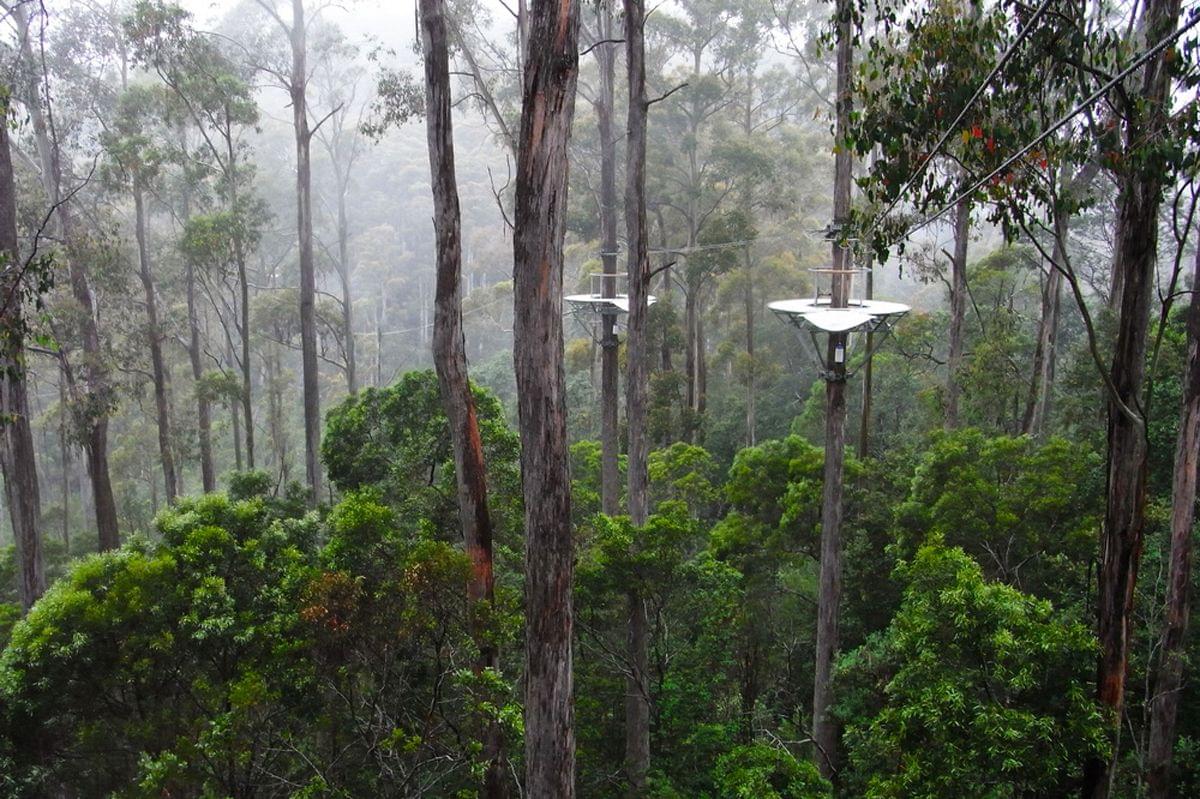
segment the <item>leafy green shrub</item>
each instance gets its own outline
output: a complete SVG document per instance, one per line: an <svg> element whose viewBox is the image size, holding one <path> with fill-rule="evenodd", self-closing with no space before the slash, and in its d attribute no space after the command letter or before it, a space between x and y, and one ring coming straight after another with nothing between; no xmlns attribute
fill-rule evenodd
<svg viewBox="0 0 1200 799"><path fill-rule="evenodd" d="M985 580L979 566L960 549L926 545L896 570L905 587L901 607L886 630L840 660L838 676L840 702L836 710L846 723L844 741L850 754L845 784L851 795L873 798L1059 796L1068 794L1086 756L1104 751L1104 727L1088 686L1095 657L1095 642L1085 625L1059 619L1048 602L1031 597L1005 584Z"/></svg>
<svg viewBox="0 0 1200 799"><path fill-rule="evenodd" d="M799 760L784 748L759 742L735 748L718 760L714 772L718 799L821 799L832 796L829 784L821 777L812 762Z"/></svg>

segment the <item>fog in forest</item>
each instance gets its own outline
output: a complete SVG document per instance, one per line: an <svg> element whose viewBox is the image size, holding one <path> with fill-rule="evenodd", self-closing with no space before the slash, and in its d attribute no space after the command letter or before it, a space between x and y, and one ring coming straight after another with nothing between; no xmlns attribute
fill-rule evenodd
<svg viewBox="0 0 1200 799"><path fill-rule="evenodd" d="M1188 631L1200 442L1200 110L1200 11L1176 1L626 0L5 0L0 28L0 435L0 797L412 797L709 799L940 796L1180 797L1200 790L1200 638Z"/></svg>

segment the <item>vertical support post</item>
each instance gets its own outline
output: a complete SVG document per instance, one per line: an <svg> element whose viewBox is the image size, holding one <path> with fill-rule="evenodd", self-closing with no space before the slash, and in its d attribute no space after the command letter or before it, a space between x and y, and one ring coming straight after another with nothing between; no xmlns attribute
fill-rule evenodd
<svg viewBox="0 0 1200 799"><path fill-rule="evenodd" d="M813 705L813 737L817 764L823 776L831 779L836 773L835 759L838 736L837 727L829 712L832 704L831 676L839 638L838 626L841 585L841 535L846 405L845 400L847 333L830 333L827 352L826 391L826 429L816 653ZM849 296L848 251L843 247L844 227L850 215L851 159L846 141L851 103L850 78L852 55L850 0L838 0L836 9L837 43L837 80L835 150L833 262L831 308L846 308Z"/></svg>

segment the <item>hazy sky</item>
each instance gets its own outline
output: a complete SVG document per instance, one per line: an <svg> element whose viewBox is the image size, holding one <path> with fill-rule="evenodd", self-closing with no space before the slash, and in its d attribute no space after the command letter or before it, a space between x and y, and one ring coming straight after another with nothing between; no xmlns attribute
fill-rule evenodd
<svg viewBox="0 0 1200 799"><path fill-rule="evenodd" d="M374 39L395 49L403 62L412 62L416 59L409 48L415 32L414 13L415 0L341 0L306 0L306 7L311 10L324 5L323 15L343 29L352 41L361 42L367 39ZM209 27L245 0L181 0L181 4L195 15L200 27Z"/></svg>

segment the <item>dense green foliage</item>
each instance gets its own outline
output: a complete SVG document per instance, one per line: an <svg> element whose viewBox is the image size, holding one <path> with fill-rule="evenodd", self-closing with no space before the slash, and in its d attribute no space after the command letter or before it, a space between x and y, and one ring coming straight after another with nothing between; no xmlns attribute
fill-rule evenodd
<svg viewBox="0 0 1200 799"><path fill-rule="evenodd" d="M229 492L190 499L159 515L153 536L78 562L14 631L0 663L4 710L5 791L14 797L45 779L69 785L81 796L156 796L172 792L267 796L448 796L471 789L483 724L499 719L515 759L520 738L519 709L511 677L470 671L472 644L464 591L468 566L442 505L414 499L447 476L444 421L428 400L432 376L419 372L331 411L325 453L346 497L323 516L305 512L302 495L273 497L273 480L264 472L232 475ZM1094 645L1069 603L1058 609L1019 590L1080 596L1071 532L1085 526L1097 499L1088 485L1097 465L1062 441L1044 444L968 431L935 435L920 458L848 465L847 645L839 672L848 759L840 790L849 796L1051 796L1069 784L1085 749L1104 745L1086 684ZM680 444L652 453L651 470L656 509L644 529L596 514L582 521L576 598L580 648L576 667L581 789L589 796L619 796L621 787L606 777L621 762L624 608L631 586L650 603L655 796L668 797L820 797L829 793L797 743L805 727L812 665L804 654L811 631L821 452L793 436L741 451L724 479L704 448ZM502 596L486 634L503 646L505 675L518 674L518 573L502 564ZM1030 564L1013 574L988 558L997 541ZM598 466L577 447L581 499ZM511 438L501 419L489 418L490 437ZM480 392L481 407L496 408L494 398Z"/></svg>
<svg viewBox="0 0 1200 799"><path fill-rule="evenodd" d="M888 627L843 659L839 679L845 683L841 711L848 722L845 737L852 772L846 778L849 794L870 797L961 797L1060 796L1068 793L1086 754L1106 748L1101 717L1088 692L1087 679L1095 647L1086 626L1059 618L1049 603L984 578L981 568L961 550L934 545L920 548L912 560L897 567L897 577L905 584L902 602Z"/></svg>

